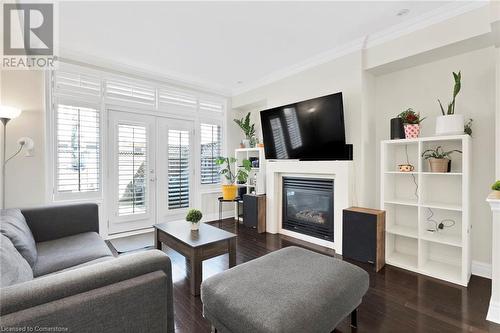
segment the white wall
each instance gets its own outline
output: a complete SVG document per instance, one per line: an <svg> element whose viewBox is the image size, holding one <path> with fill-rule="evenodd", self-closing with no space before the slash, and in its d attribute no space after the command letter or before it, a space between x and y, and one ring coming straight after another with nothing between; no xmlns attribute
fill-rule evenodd
<svg viewBox="0 0 500 333"><path fill-rule="evenodd" d="M389 139L390 133L389 119L394 117L403 110L409 107L421 112L422 116L428 117L422 124L422 136L430 136L434 134L436 116L442 115L436 99L440 98L443 103L447 103L451 98L454 81L451 72L462 70L462 89L456 100L456 112L474 120L473 124L471 192L472 240L472 258L476 261L489 263L491 259L491 211L485 200L489 192L489 187L495 175L495 146L493 138L495 137L495 48L490 47L419 66L414 67L377 77L375 87L377 120L375 141L379 142L385 139ZM377 176L380 169L380 147L377 145ZM379 192L377 191L377 203L379 199Z"/></svg>
<svg viewBox="0 0 500 333"><path fill-rule="evenodd" d="M22 112L19 117L10 121L7 126L7 146L6 150L7 158L13 154L18 148L17 141L20 137L27 136L32 138L35 142L34 157L25 157L23 153L19 155L9 162L6 167L6 207L24 207L40 205L45 202L44 139L45 128L44 99L44 78L43 71L1 71L1 95L0 103L20 108Z"/></svg>

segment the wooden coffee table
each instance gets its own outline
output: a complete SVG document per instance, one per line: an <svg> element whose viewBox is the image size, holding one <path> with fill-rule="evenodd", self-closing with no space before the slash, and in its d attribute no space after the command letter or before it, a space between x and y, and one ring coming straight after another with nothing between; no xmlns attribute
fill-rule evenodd
<svg viewBox="0 0 500 333"><path fill-rule="evenodd" d="M192 295L196 296L200 294L200 287L202 280L202 261L211 258L227 253L229 253L229 268L236 266L236 239L237 235L200 222L199 231L191 231L191 224L182 220L177 222L168 222L154 225L155 231L155 243L156 248L161 250L162 243L183 255L187 260L187 274L190 280L190 287Z"/></svg>

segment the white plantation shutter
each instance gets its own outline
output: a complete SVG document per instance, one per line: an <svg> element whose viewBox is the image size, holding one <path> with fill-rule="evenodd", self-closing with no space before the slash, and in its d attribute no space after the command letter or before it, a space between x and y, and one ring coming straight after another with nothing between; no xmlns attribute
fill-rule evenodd
<svg viewBox="0 0 500 333"><path fill-rule="evenodd" d="M165 107L180 106L194 110L196 110L197 103L197 99L195 95L171 89L159 89L159 103L160 107Z"/></svg>
<svg viewBox="0 0 500 333"><path fill-rule="evenodd" d="M201 165L200 169L201 175L201 184L215 184L220 183L219 168L215 162L216 158L221 155L221 151L222 142L221 127L218 125L203 123L200 126L201 154Z"/></svg>
<svg viewBox="0 0 500 333"><path fill-rule="evenodd" d="M185 208L189 207L189 185L190 181L189 164L189 131L185 130L169 130L168 133L168 209L174 209Z"/></svg>
<svg viewBox="0 0 500 333"><path fill-rule="evenodd" d="M95 75L78 73L63 71L56 71L53 77L54 81L54 86L57 93L65 95L79 96L92 97L101 97L101 80L99 76Z"/></svg>
<svg viewBox="0 0 500 333"><path fill-rule="evenodd" d="M199 105L200 111L209 112L213 112L222 113L224 109L223 110L224 107L222 103L218 102L209 101L205 100L200 100Z"/></svg>
<svg viewBox="0 0 500 333"><path fill-rule="evenodd" d="M146 106L155 107L156 101L156 89L152 86L144 85L136 83L132 81L126 80L111 79L106 81L105 86L105 94L107 99L112 100L124 102L129 102L138 103Z"/></svg>
<svg viewBox="0 0 500 333"><path fill-rule="evenodd" d="M118 215L121 216L135 214L143 214L147 212L147 185L148 187L147 178L148 163L147 148L147 136L146 127L138 125L118 124L118 191L119 195L118 200Z"/></svg>
<svg viewBox="0 0 500 333"><path fill-rule="evenodd" d="M99 122L99 111L93 108L62 104L57 104L56 109L56 171L55 175L56 179L56 191L59 193L71 193L96 192L100 190L100 145Z"/></svg>

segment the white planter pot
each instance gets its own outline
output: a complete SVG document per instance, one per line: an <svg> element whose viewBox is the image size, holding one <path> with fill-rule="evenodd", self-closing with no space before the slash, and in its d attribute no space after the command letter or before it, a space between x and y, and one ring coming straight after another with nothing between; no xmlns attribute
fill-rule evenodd
<svg viewBox="0 0 500 333"><path fill-rule="evenodd" d="M245 139L242 141L245 148L251 148L251 143L249 139Z"/></svg>
<svg viewBox="0 0 500 333"><path fill-rule="evenodd" d="M198 230L199 228L200 222L194 223L190 222L191 224L191 230L194 231Z"/></svg>
<svg viewBox="0 0 500 333"><path fill-rule="evenodd" d="M456 135L464 133L464 115L446 115L444 116L440 116L436 118L436 135Z"/></svg>

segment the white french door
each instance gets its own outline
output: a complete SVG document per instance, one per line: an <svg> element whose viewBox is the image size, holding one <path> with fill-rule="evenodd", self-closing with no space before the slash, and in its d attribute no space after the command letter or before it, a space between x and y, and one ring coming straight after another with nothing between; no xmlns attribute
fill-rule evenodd
<svg viewBox="0 0 500 333"><path fill-rule="evenodd" d="M135 230L150 227L156 222L156 176L155 171L156 165L155 156L156 134L156 124L155 117L119 111L109 111L109 154L110 158L109 169L109 190L110 194L109 233L116 233Z"/></svg>
<svg viewBox="0 0 500 333"><path fill-rule="evenodd" d="M109 233L111 234L148 228L157 223L181 219L193 202L194 166L194 145L193 140L194 122L119 111L109 111L109 142L110 146L109 155L109 186L110 192Z"/></svg>
<svg viewBox="0 0 500 333"><path fill-rule="evenodd" d="M190 121L165 118L159 118L157 127L158 131L158 155L157 164L158 176L157 201L158 221L161 222L182 218L188 209L193 203L194 165L194 148L193 141L194 123Z"/></svg>

